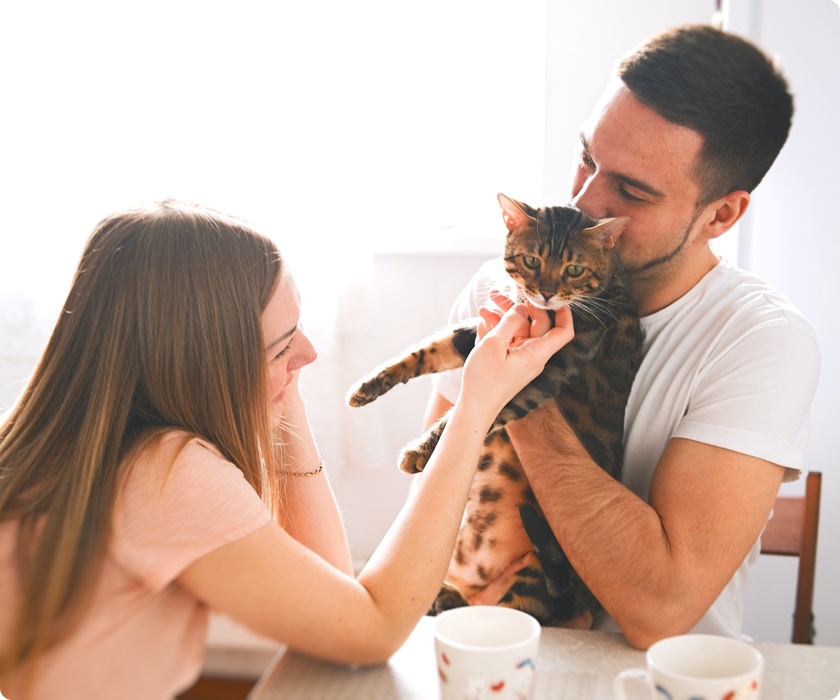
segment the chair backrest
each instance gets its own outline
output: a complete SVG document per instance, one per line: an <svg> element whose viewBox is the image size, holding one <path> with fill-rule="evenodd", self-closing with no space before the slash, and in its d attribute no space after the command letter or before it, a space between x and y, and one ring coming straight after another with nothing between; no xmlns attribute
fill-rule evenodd
<svg viewBox="0 0 840 700"><path fill-rule="evenodd" d="M795 643L813 644L815 634L813 604L818 527L821 492L821 472L809 472L806 477L805 492L800 496L781 496L777 498L773 513L761 537L761 553L766 554L799 557L792 640Z"/></svg>

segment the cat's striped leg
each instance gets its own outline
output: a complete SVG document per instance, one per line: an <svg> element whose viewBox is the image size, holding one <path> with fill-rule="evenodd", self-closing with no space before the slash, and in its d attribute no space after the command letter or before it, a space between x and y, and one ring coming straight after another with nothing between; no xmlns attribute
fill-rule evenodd
<svg viewBox="0 0 840 700"><path fill-rule="evenodd" d="M446 424L447 412L433 427L420 437L409 443L401 450L399 461L400 470L410 474L418 473L423 470L428 462L437 444Z"/></svg>

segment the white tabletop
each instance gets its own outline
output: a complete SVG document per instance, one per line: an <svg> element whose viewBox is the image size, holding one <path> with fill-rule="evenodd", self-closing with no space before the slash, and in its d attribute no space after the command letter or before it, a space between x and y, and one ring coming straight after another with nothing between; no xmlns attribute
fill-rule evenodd
<svg viewBox="0 0 840 700"><path fill-rule="evenodd" d="M249 700L436 700L439 696L433 641L434 618L427 617L422 619L402 648L383 666L371 668L345 667L316 660L294 653L280 653L249 696ZM603 632L543 628L537 667L537 680L534 700L613 700L612 679L622 669L635 666L644 667L644 652L634 649L619 635ZM785 644L755 643L765 658L762 700L834 700L840 691L840 648Z"/></svg>

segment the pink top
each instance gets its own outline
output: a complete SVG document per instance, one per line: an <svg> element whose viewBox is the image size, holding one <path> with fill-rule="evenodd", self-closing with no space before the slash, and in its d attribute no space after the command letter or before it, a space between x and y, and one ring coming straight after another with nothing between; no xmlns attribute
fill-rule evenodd
<svg viewBox="0 0 840 700"><path fill-rule="evenodd" d="M174 431L164 437L158 450L146 450L137 462L117 506L113 539L90 607L73 635L44 655L37 673L36 687L27 699L92 700L96 698L164 700L189 687L199 675L203 658L209 609L181 588L174 580L186 566L222 545L241 538L266 524L272 516L238 468L226 461L212 445L194 437L178 452L186 434ZM11 565L16 527L15 523L0 524L0 646L8 636L18 587ZM0 689L7 698L22 700L23 696L15 692L14 680Z"/></svg>

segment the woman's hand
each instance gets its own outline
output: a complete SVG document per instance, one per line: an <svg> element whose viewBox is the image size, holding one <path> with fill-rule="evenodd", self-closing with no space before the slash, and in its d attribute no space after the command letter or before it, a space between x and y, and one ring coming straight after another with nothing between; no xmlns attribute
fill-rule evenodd
<svg viewBox="0 0 840 700"><path fill-rule="evenodd" d="M484 305L478 310L482 319L477 328L479 340L500 321L504 313L513 307L515 302L497 290L491 290L489 298L493 305ZM544 309L537 307L526 301L525 303L529 312L529 316L522 324L514 338L541 336L548 332L553 326L550 314Z"/></svg>
<svg viewBox="0 0 840 700"><path fill-rule="evenodd" d="M492 300L499 305L500 312L483 307L480 333L482 337L468 357L464 369L460 402L466 401L473 405L479 404L486 408L491 421L516 393L541 373L548 359L574 337L571 311L567 308L557 311L553 323L546 312L521 303L514 303L500 295ZM508 307L501 313L502 306Z"/></svg>

